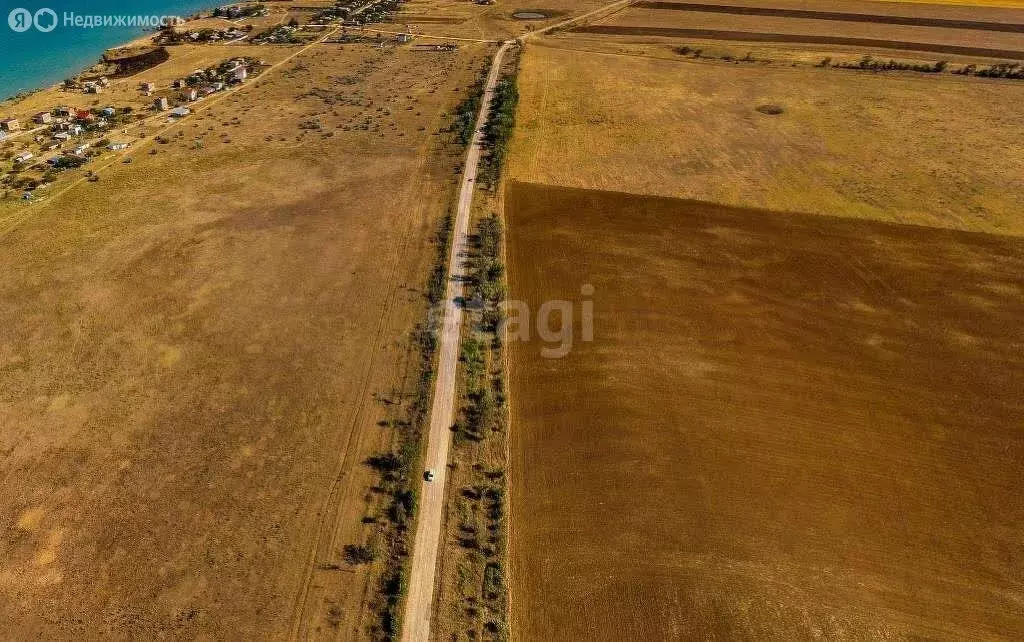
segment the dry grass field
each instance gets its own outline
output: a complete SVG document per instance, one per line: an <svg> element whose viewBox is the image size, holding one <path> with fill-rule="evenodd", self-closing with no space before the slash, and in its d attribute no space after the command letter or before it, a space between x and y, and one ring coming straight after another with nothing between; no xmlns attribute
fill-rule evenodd
<svg viewBox="0 0 1024 642"><path fill-rule="evenodd" d="M30 206L8 201L0 212L0 628L8 638L116 638L282 639L290 635L350 639L363 634L374 618L364 603L374 588L375 565L352 567L342 561L342 546L369 538L381 503L369 490L376 476L363 462L392 441L392 430L377 423L401 415L403 393L413 386L418 363L409 348L409 330L425 315L424 283L434 251L431 240L451 195L455 164L444 135L436 135L488 56L487 47L469 44L455 52L424 55L405 49L320 45L180 121L133 143L131 165L119 162L67 191L62 177L47 198ZM156 69L154 83L177 75L176 70ZM222 60L211 47L208 64ZM279 49L262 47L268 59Z"/></svg>
<svg viewBox="0 0 1024 642"><path fill-rule="evenodd" d="M1024 125L1016 115L1024 96L1024 83L946 75L863 73L838 69L817 69L810 65L736 63L682 58L663 45L597 44L580 33L551 37L527 47L520 76L522 99L509 175L525 181L688 198L777 210L818 213L1014 234L1024 233L1024 149L1019 144ZM756 111L761 105L780 105L785 113L773 117ZM775 57L774 53L757 50L757 58ZM733 48L732 55L741 56L748 50Z"/></svg>
<svg viewBox="0 0 1024 642"><path fill-rule="evenodd" d="M433 42L435 37L445 37L488 40L503 40L516 37L565 20L571 17L599 9L611 3L600 0L549 0L536 4L515 4L497 3L490 5L478 5L457 0L412 0L402 4L390 27L383 25L382 29L408 29L417 34L426 34L432 38L423 38L422 42ZM546 18L527 20L515 19L514 14L524 12L540 12Z"/></svg>
<svg viewBox="0 0 1024 642"><path fill-rule="evenodd" d="M532 305L556 298L579 302L581 285L593 284L595 342L577 344L564 360L543 359L540 340L510 344L512 412L512 625L516 640L849 639L1014 639L1024 631L1024 546L1021 466L1024 461L1024 330L1024 241L1018 238L814 215L791 215L676 200L512 183L506 197L511 295Z"/></svg>

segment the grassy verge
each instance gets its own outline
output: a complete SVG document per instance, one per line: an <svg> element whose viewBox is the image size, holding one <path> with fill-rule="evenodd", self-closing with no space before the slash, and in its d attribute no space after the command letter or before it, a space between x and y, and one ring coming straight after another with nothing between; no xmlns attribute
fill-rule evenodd
<svg viewBox="0 0 1024 642"><path fill-rule="evenodd" d="M374 639L393 640L400 636L402 608L407 586L407 569L413 535L414 515L418 504L417 481L422 465L423 437L429 415L432 390L436 373L437 335L429 320L413 330L411 342L419 358L417 383L404 420L392 422L397 437L391 450L370 458L366 463L375 469L381 477L376 490L388 497L388 506L378 524L376 547L348 546L344 550L349 562L370 561L383 554L383 567L375 609L380 617L370 629ZM432 307L440 303L445 295L445 278L452 233L452 217L450 213L441 222L435 238L436 255L427 287L427 297Z"/></svg>
<svg viewBox="0 0 1024 642"><path fill-rule="evenodd" d="M499 216L492 214L480 219L475 226L470 260L473 267L466 335L461 346L461 404L455 427L452 485L447 508L447 559L456 566L457 580L455 590L442 598L447 604L447 627L470 639L502 641L507 639L506 533L507 513L506 451L508 428L502 352L500 303L505 299L505 271L501 261L502 228Z"/></svg>

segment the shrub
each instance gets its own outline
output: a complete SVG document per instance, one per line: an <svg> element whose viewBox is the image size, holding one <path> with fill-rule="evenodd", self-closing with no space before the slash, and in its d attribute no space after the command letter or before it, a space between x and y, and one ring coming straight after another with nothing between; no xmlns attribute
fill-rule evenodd
<svg viewBox="0 0 1024 642"><path fill-rule="evenodd" d="M344 546L344 558L347 563L351 565L358 565L370 563L376 558L374 551L366 545L356 545L350 544Z"/></svg>

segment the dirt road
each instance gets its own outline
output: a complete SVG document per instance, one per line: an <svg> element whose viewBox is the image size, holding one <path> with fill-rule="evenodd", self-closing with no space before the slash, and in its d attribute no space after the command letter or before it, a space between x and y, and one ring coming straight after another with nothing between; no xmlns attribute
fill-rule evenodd
<svg viewBox="0 0 1024 642"><path fill-rule="evenodd" d="M448 457L455 406L457 366L463 315L461 304L464 277L468 276L464 261L468 248L469 219L483 140L483 126L488 116L503 57L513 43L507 41L499 49L494 59L487 81L473 139L467 157L454 228L454 235L448 263L448 287L440 340L439 361L431 414L425 468L434 471L434 481L422 483L419 513L416 530L402 637L403 642L425 642L429 636L437 557L441 533Z"/></svg>

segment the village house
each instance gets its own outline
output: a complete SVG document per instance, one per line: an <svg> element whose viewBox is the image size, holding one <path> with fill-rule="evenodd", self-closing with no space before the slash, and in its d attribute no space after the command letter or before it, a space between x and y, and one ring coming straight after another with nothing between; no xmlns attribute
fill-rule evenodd
<svg viewBox="0 0 1024 642"><path fill-rule="evenodd" d="M129 143L120 142L116 142L108 145L108 149L112 151L120 151L129 148Z"/></svg>
<svg viewBox="0 0 1024 642"><path fill-rule="evenodd" d="M185 91L183 95L183 98L188 101L196 101L198 98L198 89L192 88Z"/></svg>
<svg viewBox="0 0 1024 642"><path fill-rule="evenodd" d="M75 110L69 107L64 106L60 106L53 110L54 115L61 118L66 118L72 115Z"/></svg>
<svg viewBox="0 0 1024 642"><path fill-rule="evenodd" d="M57 142L53 142L43 146L43 151L52 151L62 148L62 143L58 141Z"/></svg>
<svg viewBox="0 0 1024 642"><path fill-rule="evenodd" d="M400 33L397 37L397 41L400 43L410 43L413 39L413 34L409 33Z"/></svg>
<svg viewBox="0 0 1024 642"><path fill-rule="evenodd" d="M78 136L82 134L84 130L83 126L76 124L74 124L69 127L68 132L73 136Z"/></svg>
<svg viewBox="0 0 1024 642"><path fill-rule="evenodd" d="M71 139L71 134L66 132L59 132L54 134L52 138L58 141L67 141Z"/></svg>
<svg viewBox="0 0 1024 642"><path fill-rule="evenodd" d="M0 120L0 130L8 132L20 131L21 127L19 121L16 119L11 118L9 119Z"/></svg>
<svg viewBox="0 0 1024 642"><path fill-rule="evenodd" d="M235 69L233 77L235 81L239 82L243 82L247 79L248 73L247 69L244 67L240 67Z"/></svg>
<svg viewBox="0 0 1024 642"><path fill-rule="evenodd" d="M16 155L13 159L16 164L22 164L34 158L34 154L26 151L20 154Z"/></svg>
<svg viewBox="0 0 1024 642"><path fill-rule="evenodd" d="M154 102L154 106L156 110L161 111L166 111L168 108L168 99L165 97L159 97Z"/></svg>
<svg viewBox="0 0 1024 642"><path fill-rule="evenodd" d="M42 124L49 124L52 120L52 115L48 112L43 111L38 113L34 115L33 119L35 123Z"/></svg>
<svg viewBox="0 0 1024 642"><path fill-rule="evenodd" d="M83 155L86 150L90 148L90 144L84 143L75 148L73 151L74 155L79 156Z"/></svg>
<svg viewBox="0 0 1024 642"><path fill-rule="evenodd" d="M181 106L183 107L177 107L170 112L170 116L179 118L187 116L191 113L191 109Z"/></svg>
<svg viewBox="0 0 1024 642"><path fill-rule="evenodd" d="M101 77L98 81L98 85L105 88L110 86L110 82L108 78L106 77Z"/></svg>
<svg viewBox="0 0 1024 642"><path fill-rule="evenodd" d="M156 87L154 83L148 82L143 82L141 85L141 90L144 92L150 92L155 91Z"/></svg>

